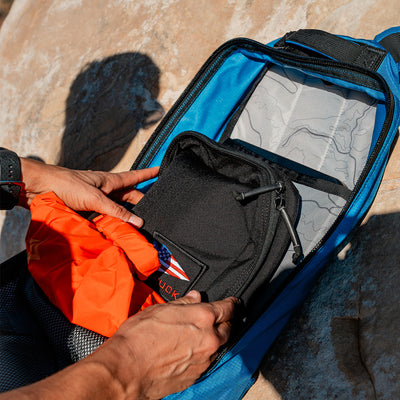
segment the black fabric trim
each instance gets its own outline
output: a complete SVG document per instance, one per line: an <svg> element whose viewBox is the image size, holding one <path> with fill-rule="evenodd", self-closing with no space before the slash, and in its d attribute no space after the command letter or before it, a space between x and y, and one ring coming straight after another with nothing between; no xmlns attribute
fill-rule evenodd
<svg viewBox="0 0 400 400"><path fill-rule="evenodd" d="M349 198L352 192L348 187L334 177L308 167L291 160L237 139L228 139L225 143L231 146L235 146L235 142L244 149L248 149L250 152L278 165L284 169L284 173L294 182L310 187L314 189L338 196L347 201Z"/></svg>
<svg viewBox="0 0 400 400"><path fill-rule="evenodd" d="M3 285L7 283L11 280L13 280L21 274L26 273L27 269L27 254L25 250L8 259L0 264L0 284Z"/></svg>
<svg viewBox="0 0 400 400"><path fill-rule="evenodd" d="M396 32L389 35L382 39L379 43L387 50L388 50L394 59L396 63L400 62L400 32Z"/></svg>
<svg viewBox="0 0 400 400"><path fill-rule="evenodd" d="M357 43L329 33L324 31L311 29L304 29L286 34L275 46L282 47L287 51L292 47L294 52L298 54L310 55L310 51L313 56L324 55L332 59L376 71L381 64L386 55L386 51L363 43Z"/></svg>
<svg viewBox="0 0 400 400"><path fill-rule="evenodd" d="M236 110L226 126L219 140L220 143L224 143L228 139L229 139L232 132L248 102L251 97L261 81L262 81L268 71L270 67L270 64L267 65L260 74L259 76L250 88L250 89L244 98L240 103L240 107Z"/></svg>

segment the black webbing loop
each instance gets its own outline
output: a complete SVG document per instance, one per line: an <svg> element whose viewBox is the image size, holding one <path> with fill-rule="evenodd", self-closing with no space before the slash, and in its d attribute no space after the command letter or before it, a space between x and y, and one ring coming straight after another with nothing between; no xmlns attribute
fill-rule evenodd
<svg viewBox="0 0 400 400"><path fill-rule="evenodd" d="M290 52L290 47L294 47L297 51L301 51L305 54L315 53L338 61L355 65L375 71L379 68L386 54L385 50L362 43L357 43L324 31L312 29L305 29L292 32L288 32L276 45L276 47L283 47Z"/></svg>
<svg viewBox="0 0 400 400"><path fill-rule="evenodd" d="M380 41L378 42L387 50L388 50L394 59L396 63L400 62L400 32L395 32L385 37Z"/></svg>

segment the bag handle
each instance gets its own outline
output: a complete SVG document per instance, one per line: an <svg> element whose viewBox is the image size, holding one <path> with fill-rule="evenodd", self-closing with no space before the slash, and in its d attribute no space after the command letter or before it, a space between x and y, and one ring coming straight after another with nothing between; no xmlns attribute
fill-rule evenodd
<svg viewBox="0 0 400 400"><path fill-rule="evenodd" d="M377 47L371 46L365 43L360 43L321 30L311 29L303 29L288 33L275 44L275 47L280 47L287 51L291 51L303 55L321 55L335 60L363 67L375 71L378 69L386 55L386 51Z"/></svg>

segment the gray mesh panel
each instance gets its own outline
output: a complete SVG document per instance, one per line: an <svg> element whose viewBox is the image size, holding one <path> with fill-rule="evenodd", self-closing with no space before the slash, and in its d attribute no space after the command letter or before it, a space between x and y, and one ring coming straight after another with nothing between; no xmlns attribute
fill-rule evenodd
<svg viewBox="0 0 400 400"><path fill-rule="evenodd" d="M313 77L307 77L295 70L288 70L276 67L271 67L252 95L234 129L231 136L268 150L322 172L335 177L352 189L362 170L369 153L376 113L376 101L363 93L331 85Z"/></svg>
<svg viewBox="0 0 400 400"><path fill-rule="evenodd" d="M297 70L271 66L252 94L232 131L231 138L241 140L292 160L338 179L348 187L353 189L364 167L369 154L376 114L376 101L363 93L336 86L315 77L305 75ZM297 228L305 255L310 252L322 238L339 214L345 203L344 199L297 184L302 200L302 208L299 223ZM292 267L290 250L278 272Z"/></svg>

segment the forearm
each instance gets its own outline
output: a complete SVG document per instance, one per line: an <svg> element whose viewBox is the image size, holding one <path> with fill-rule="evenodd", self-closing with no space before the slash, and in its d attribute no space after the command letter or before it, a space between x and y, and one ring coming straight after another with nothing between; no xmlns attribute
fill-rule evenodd
<svg viewBox="0 0 400 400"><path fill-rule="evenodd" d="M185 389L194 383L197 378L207 369L214 358L219 347L227 342L230 332L231 324L237 299L231 298L211 303L200 303L201 297L200 292L189 292L187 295L174 302L152 306L126 320L114 335L99 347L94 353L83 360L39 382L0 395L0 400L14 399L29 400L90 400L94 399L111 400L155 400Z"/></svg>
<svg viewBox="0 0 400 400"><path fill-rule="evenodd" d="M117 378L113 377L109 369L100 362L93 361L88 359L77 363L41 381L6 393L0 394L0 400L16 399L25 400L88 400L92 399L117 400L125 398L123 389Z"/></svg>

